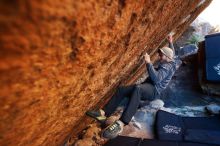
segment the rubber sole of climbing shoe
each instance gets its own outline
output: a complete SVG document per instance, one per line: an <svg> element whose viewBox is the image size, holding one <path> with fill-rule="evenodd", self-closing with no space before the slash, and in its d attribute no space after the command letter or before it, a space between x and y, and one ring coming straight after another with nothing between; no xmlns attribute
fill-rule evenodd
<svg viewBox="0 0 220 146"><path fill-rule="evenodd" d="M86 115L97 120L98 122L103 123L106 121L106 116L103 116L98 113L99 112L93 111L88 111L87 110Z"/></svg>

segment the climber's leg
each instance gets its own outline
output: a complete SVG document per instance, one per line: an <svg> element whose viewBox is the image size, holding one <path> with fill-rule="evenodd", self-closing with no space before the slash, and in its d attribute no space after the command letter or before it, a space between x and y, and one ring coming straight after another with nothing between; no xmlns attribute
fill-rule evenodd
<svg viewBox="0 0 220 146"><path fill-rule="evenodd" d="M140 102L140 100L153 100L155 97L155 87L152 85L148 83L144 83L146 84L141 84L136 86L133 92L131 98L130 96L129 102L120 119L124 124L128 124L136 112L139 106Z"/></svg>
<svg viewBox="0 0 220 146"><path fill-rule="evenodd" d="M122 115L120 119L116 121L112 124L107 127L107 128L103 130L103 137L108 138L114 138L123 131L123 128L125 124L127 125L130 121L133 116L136 112L140 103L141 98L142 99L149 100L153 100L154 96L154 89L153 85L147 83L145 84L137 85L132 88L132 92L131 96L130 96L128 104ZM150 93L145 93L148 92Z"/></svg>
<svg viewBox="0 0 220 146"><path fill-rule="evenodd" d="M102 123L105 122L106 118L107 117L108 117L115 112L116 109L122 100L126 97L130 97L135 87L135 85L130 85L132 86L127 86L119 87L115 94L113 96L105 106L103 110L102 109L96 110L90 110L86 112L87 115L97 120Z"/></svg>
<svg viewBox="0 0 220 146"><path fill-rule="evenodd" d="M103 110L105 111L105 115L108 117L115 112L116 109L121 102L125 97L130 97L132 94L135 88L135 85L130 85L132 86L123 86L118 88L118 89L113 96L109 101L104 107Z"/></svg>
<svg viewBox="0 0 220 146"><path fill-rule="evenodd" d="M156 91L156 90L155 86L150 83L146 83L138 85L137 85L140 90L142 97L141 95L141 100L147 100L151 101L155 99L157 94Z"/></svg>

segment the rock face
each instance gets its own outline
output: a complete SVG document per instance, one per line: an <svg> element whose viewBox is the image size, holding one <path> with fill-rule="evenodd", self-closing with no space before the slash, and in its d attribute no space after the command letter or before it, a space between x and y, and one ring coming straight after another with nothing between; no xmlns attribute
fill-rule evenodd
<svg viewBox="0 0 220 146"><path fill-rule="evenodd" d="M70 133L75 134L83 128L85 124L89 122L84 116L85 111L96 106L101 106L119 84L128 84L134 82L139 75L143 73L144 67L139 67L143 61L140 57L147 52L153 55L157 48L161 43L169 32L174 31L177 39L185 29L198 15L202 10L208 6L211 0L162 0L158 1L150 0L140 0L136 1L128 0L120 0L116 1L110 0L102 1L92 0L88 1L58 0L36 1L22 0L24 1L15 0L11 1L3 0L0 3L0 85L1 89L0 96L0 145L61 145Z"/></svg>

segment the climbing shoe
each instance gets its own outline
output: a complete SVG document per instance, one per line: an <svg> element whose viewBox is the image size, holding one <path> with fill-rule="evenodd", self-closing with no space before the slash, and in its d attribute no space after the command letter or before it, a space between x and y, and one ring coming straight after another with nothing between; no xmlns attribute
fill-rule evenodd
<svg viewBox="0 0 220 146"><path fill-rule="evenodd" d="M102 134L102 137L110 139L112 139L116 137L123 131L124 123L119 120L115 121L113 124L109 125L106 129L105 128Z"/></svg>
<svg viewBox="0 0 220 146"><path fill-rule="evenodd" d="M101 110L87 111L86 114L87 115L91 117L102 123L104 123L106 120L106 116L104 115L104 111L100 109Z"/></svg>

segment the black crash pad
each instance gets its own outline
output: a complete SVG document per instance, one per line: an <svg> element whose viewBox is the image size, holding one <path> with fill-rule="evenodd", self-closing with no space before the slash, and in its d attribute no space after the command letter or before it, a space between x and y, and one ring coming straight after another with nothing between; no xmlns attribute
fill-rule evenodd
<svg viewBox="0 0 220 146"><path fill-rule="evenodd" d="M204 143L211 144L216 144L220 145L220 116L218 115L210 117L183 117L164 111L160 110L157 112L156 119L156 138L160 140L183 141Z"/></svg>
<svg viewBox="0 0 220 146"><path fill-rule="evenodd" d="M152 140L148 139L144 139L131 137L121 136L119 136L114 139L109 140L104 146L215 146L217 145L204 144L196 143L182 142L172 141L156 140L150 139Z"/></svg>

